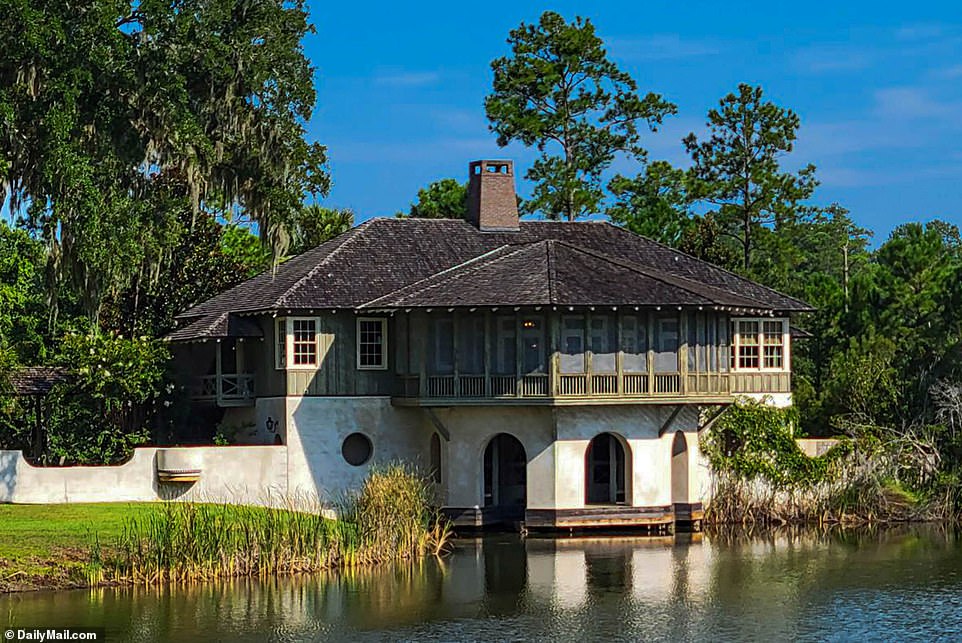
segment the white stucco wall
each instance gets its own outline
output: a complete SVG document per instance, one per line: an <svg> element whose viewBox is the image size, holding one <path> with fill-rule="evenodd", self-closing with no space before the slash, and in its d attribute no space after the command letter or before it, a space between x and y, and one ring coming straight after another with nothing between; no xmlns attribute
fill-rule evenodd
<svg viewBox="0 0 962 643"><path fill-rule="evenodd" d="M551 409L543 407L457 407L434 410L438 420L445 426L451 437L451 441L442 444L443 485L445 489L445 505L455 507L475 507L483 505L483 457L485 448L493 437L500 433L507 433L517 438L523 445L528 460L527 471L527 507L551 506L555 494L551 476L555 468L552 444L554 437L554 425ZM428 424L423 427L429 437L433 427ZM426 415L422 415L422 423L430 422Z"/></svg>
<svg viewBox="0 0 962 643"><path fill-rule="evenodd" d="M266 496L334 505L347 491L357 490L373 466L401 461L429 470L431 436L448 432L451 441L441 439L442 503L451 508L483 507L483 454L491 439L503 431L519 439L527 456L527 508L532 509L576 509L585 507L585 456L590 440L606 431L619 437L627 447L626 462L629 472L625 493L631 506L665 506L679 500L672 497L672 444L676 431L684 431L687 443L689 502L706 502L710 486L707 466L698 446L696 406L684 406L662 438L657 435L674 410L674 406L610 405L571 407L509 406L436 408L433 413L445 431L438 431L427 409L394 407L388 397L295 397L259 398L255 407L230 417L255 426L251 433L268 445L278 436L285 446L203 447L193 448L203 463L201 479L192 485L158 485L156 471L156 448L138 449L129 463L116 467L35 468L26 463L18 452L0 452L0 502L89 502L157 500L175 493L186 499L264 503ZM356 431L366 435L374 446L371 459L360 466L348 464L341 452L344 439ZM277 427L267 430L268 417Z"/></svg>
<svg viewBox="0 0 962 643"><path fill-rule="evenodd" d="M671 446L676 431L685 431L687 444L689 502L698 502L709 486L698 445L696 407L685 407L676 417L667 433L659 439L658 432L668 419L674 407L615 405L552 408L538 407L461 407L435 410L437 417L451 435L451 441L443 444L444 504L453 507L483 507L483 452L492 438L502 432L511 434L521 442L527 455L527 508L532 509L576 509L585 507L585 456L591 439L605 431L621 437L628 448L626 463L630 472L626 491L633 506L664 506L672 503L671 482ZM428 437L433 429L428 425L422 428Z"/></svg>
<svg viewBox="0 0 962 643"><path fill-rule="evenodd" d="M288 449L287 474L291 496L318 496L324 504L336 503L346 491L358 489L373 466L401 461L413 464L427 470L431 428L420 409L406 409L392 406L389 397L277 397L283 408L283 416L278 413L278 403L263 399L263 414L274 412L284 420L281 430ZM370 438L373 448L372 458L361 466L350 465L342 456L342 446L345 438L356 431Z"/></svg>
<svg viewBox="0 0 962 643"><path fill-rule="evenodd" d="M0 451L0 503L38 504L96 502L133 502L175 499L246 504L282 504L287 488L287 452L284 447L265 446L195 447L166 450L188 452L201 470L200 479L193 483L159 484L156 469L157 454L165 448L137 448L131 461L117 466L34 467L25 460L20 451Z"/></svg>
<svg viewBox="0 0 962 643"><path fill-rule="evenodd" d="M738 396L751 399L762 403L771 405L777 408L786 408L791 407L793 403L792 398L792 393L739 393Z"/></svg>
<svg viewBox="0 0 962 643"><path fill-rule="evenodd" d="M700 472L692 463L697 459L697 407L684 406L661 438L658 433L668 420L674 408L670 406L618 406L563 407L556 410L558 440L556 444L558 471L556 478L556 494L557 508L580 508L585 506L584 473L585 455L590 440L606 431L624 439L627 444L626 463L631 472L626 491L632 506L662 506L671 504L671 446L676 431L684 431L688 442L689 466L689 490L701 489Z"/></svg>

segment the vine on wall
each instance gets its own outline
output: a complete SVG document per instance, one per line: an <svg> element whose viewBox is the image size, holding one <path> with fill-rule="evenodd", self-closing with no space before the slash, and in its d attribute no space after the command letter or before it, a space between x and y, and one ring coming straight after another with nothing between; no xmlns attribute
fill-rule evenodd
<svg viewBox="0 0 962 643"><path fill-rule="evenodd" d="M701 447L715 472L724 472L744 482L762 479L778 491L813 485L824 481L835 474L835 464L851 451L851 441L844 439L822 456L809 457L798 446L794 433L799 421L796 408L778 408L752 400L741 400L732 405L702 437Z"/></svg>

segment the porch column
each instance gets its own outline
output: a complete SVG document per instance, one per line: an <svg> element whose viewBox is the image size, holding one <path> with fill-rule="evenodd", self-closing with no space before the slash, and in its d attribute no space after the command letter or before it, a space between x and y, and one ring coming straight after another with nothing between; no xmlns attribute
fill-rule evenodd
<svg viewBox="0 0 962 643"><path fill-rule="evenodd" d="M625 393L623 370L624 343L623 338L623 314L621 310L615 311L616 321L616 335L617 349L615 358L616 360L616 391L619 396L623 396Z"/></svg>
<svg viewBox="0 0 962 643"><path fill-rule="evenodd" d="M655 393L655 368L654 364L655 354L655 344L656 340L654 331L655 325L652 311L648 310L646 314L647 320L647 334L648 342L647 359L648 381L648 392L650 395Z"/></svg>
<svg viewBox="0 0 962 643"><path fill-rule="evenodd" d="M550 354L549 371L549 394L553 397L559 396L560 378L560 350L561 344L560 335L561 331L560 324L560 313L552 312L547 313L550 342L549 347Z"/></svg>
<svg viewBox="0 0 962 643"><path fill-rule="evenodd" d="M218 403L222 401L223 395L223 377L222 354L222 344L220 339L217 339L215 343L215 384L216 398Z"/></svg>
<svg viewBox="0 0 962 643"><path fill-rule="evenodd" d="M678 368L680 383L679 389L683 395L688 393L688 320L689 316L685 310L679 312Z"/></svg>
<svg viewBox="0 0 962 643"><path fill-rule="evenodd" d="M491 320L491 312L488 310L484 310L484 344L483 348L484 388L485 397L492 397L491 374L491 346L494 339L491 332L492 327Z"/></svg>

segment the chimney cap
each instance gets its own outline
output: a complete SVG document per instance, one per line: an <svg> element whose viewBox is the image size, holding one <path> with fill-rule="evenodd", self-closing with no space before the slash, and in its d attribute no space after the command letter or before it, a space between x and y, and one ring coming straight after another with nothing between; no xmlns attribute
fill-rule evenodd
<svg viewBox="0 0 962 643"><path fill-rule="evenodd" d="M513 175L513 161L509 159L479 159L469 163L469 175L479 174L485 171L491 174L502 174Z"/></svg>
<svg viewBox="0 0 962 643"><path fill-rule="evenodd" d="M483 159L469 162L468 209L467 220L481 231L517 231L519 227L519 213L514 181L513 161L506 159Z"/></svg>

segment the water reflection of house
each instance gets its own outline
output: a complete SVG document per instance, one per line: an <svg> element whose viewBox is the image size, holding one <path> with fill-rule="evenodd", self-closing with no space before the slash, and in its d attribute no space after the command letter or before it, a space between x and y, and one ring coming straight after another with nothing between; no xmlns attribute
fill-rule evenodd
<svg viewBox="0 0 962 643"><path fill-rule="evenodd" d="M171 337L182 371L195 388L195 416L249 428L254 440L288 445L288 488L329 496L358 484L373 463L401 459L420 463L437 481L448 512L462 525L524 519L531 528L668 525L676 518L697 518L704 491L703 466L697 447L698 422L739 395L770 396L779 404L790 397L790 313L809 309L804 303L604 222L519 221L510 161L481 161L470 164L469 220L374 219L255 278L186 311Z"/></svg>

